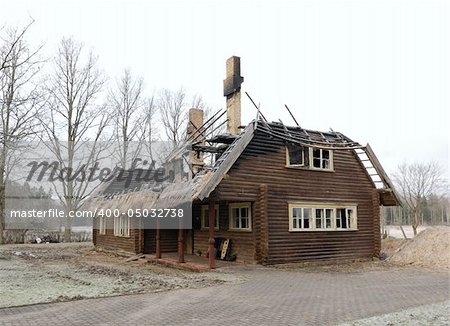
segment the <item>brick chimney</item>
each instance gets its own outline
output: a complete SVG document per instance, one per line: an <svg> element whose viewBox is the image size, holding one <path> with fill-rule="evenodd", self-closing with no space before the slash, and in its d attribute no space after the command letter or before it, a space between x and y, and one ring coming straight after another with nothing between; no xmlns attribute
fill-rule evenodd
<svg viewBox="0 0 450 326"><path fill-rule="evenodd" d="M187 135L189 140L194 144L201 145L205 145L205 131L203 127L204 119L204 113L202 109L191 108L189 111L189 117L187 129ZM201 152L198 153L192 150L190 157L190 162L192 166L192 169L195 174L202 169L204 164L203 159L203 153Z"/></svg>
<svg viewBox="0 0 450 326"><path fill-rule="evenodd" d="M233 56L226 60L226 78L223 82L224 86L224 96L226 97L227 117L227 132L231 134L239 134L240 132L239 126L241 125L241 85L245 79L240 75L240 57Z"/></svg>

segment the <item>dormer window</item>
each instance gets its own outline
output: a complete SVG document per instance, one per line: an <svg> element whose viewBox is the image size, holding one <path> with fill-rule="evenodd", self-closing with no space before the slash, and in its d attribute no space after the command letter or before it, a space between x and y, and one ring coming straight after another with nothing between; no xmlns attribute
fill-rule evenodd
<svg viewBox="0 0 450 326"><path fill-rule="evenodd" d="M331 151L326 149L318 148L311 148L312 152L312 167L315 169L331 170L332 168L332 160L331 162L332 155Z"/></svg>
<svg viewBox="0 0 450 326"><path fill-rule="evenodd" d="M327 149L323 148L317 148L302 146L297 144L289 143L286 146L286 162L288 167L292 167L307 168L315 170L320 170L333 171L333 154L332 150Z"/></svg>
<svg viewBox="0 0 450 326"><path fill-rule="evenodd" d="M293 166L306 167L309 165L309 161L308 156L309 158L309 153L308 148L300 145L290 143L288 144L287 145L287 162L289 166Z"/></svg>

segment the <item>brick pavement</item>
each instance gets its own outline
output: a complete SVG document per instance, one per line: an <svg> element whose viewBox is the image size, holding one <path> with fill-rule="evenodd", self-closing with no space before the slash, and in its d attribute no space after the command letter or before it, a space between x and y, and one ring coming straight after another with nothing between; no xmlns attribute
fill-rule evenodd
<svg viewBox="0 0 450 326"><path fill-rule="evenodd" d="M443 301L450 298L450 283L448 273L433 273L412 269L397 269L356 273L345 273L286 271L257 266L228 272L242 274L247 280L241 284L229 284L199 289L187 289L164 292L85 300L0 309L0 325L137 325L322 325L329 325L400 310L411 307Z"/></svg>

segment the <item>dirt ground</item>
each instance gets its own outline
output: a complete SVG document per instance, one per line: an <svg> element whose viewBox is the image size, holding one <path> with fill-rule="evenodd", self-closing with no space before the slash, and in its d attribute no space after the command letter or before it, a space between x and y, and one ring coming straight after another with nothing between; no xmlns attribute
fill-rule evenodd
<svg viewBox="0 0 450 326"><path fill-rule="evenodd" d="M440 226L438 227L431 227L419 233L415 238L406 240L390 239L384 242L384 248L389 255L388 256L387 261L394 264L403 265L410 265L423 267L431 269L439 269L450 270L450 226Z"/></svg>
<svg viewBox="0 0 450 326"><path fill-rule="evenodd" d="M227 273L217 272L197 273L149 264L134 262L126 262L126 258L109 253L95 251L91 243L73 243L71 244L48 244L6 245L0 247L0 308L37 303L74 300L78 299L173 290L173 289L206 287L227 282L239 283L244 280L236 273ZM272 266L278 269L300 269L304 272L352 273L406 267L414 267L436 271L450 271L450 227L433 227L422 231L415 239L409 240L390 238L382 239L381 260L355 260L289 264Z"/></svg>
<svg viewBox="0 0 450 326"><path fill-rule="evenodd" d="M274 268L281 269L301 269L305 272L350 272L348 273L377 270L383 270L391 268L411 267L417 267L425 270L438 271L446 271L450 270L450 227L446 226L432 227L422 228L421 232L413 239L401 239L393 237L389 237L381 240L381 246L380 259L366 260L368 259L356 260L344 260L317 262L309 262L275 265Z"/></svg>
<svg viewBox="0 0 450 326"><path fill-rule="evenodd" d="M197 273L135 262L129 262L123 257L108 253L95 251L91 243L72 243L66 244L5 245L0 248L0 308L5 307L47 302L64 301L87 298L139 293L164 291L182 288L195 288L209 286L226 282L240 282L237 277L227 274L213 272L205 273Z"/></svg>

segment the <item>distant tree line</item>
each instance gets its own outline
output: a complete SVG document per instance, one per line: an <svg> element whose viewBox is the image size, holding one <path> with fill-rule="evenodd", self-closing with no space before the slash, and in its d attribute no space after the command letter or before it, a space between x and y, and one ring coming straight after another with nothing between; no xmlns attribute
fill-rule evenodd
<svg viewBox="0 0 450 326"><path fill-rule="evenodd" d="M423 211L419 214L419 225L450 225L450 200L448 196L443 197L434 195L428 200L422 200ZM411 216L407 209L400 206L396 207L384 207L383 210L384 217L387 225L412 225Z"/></svg>

